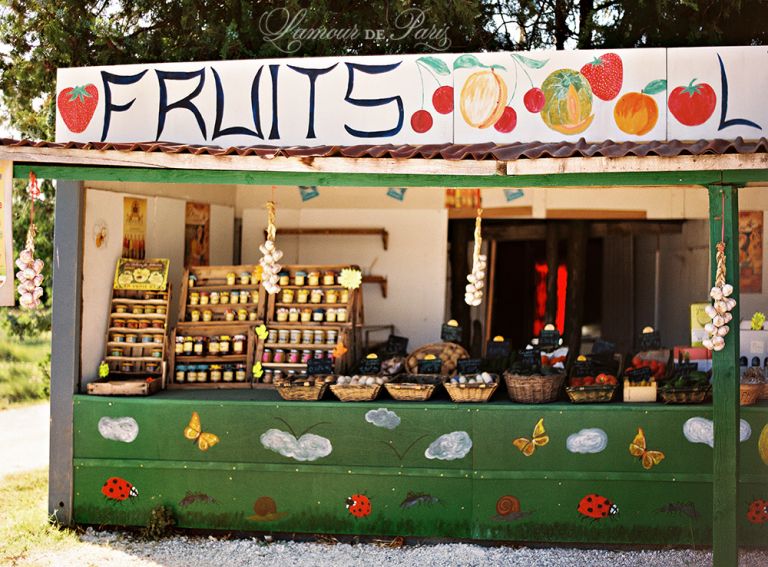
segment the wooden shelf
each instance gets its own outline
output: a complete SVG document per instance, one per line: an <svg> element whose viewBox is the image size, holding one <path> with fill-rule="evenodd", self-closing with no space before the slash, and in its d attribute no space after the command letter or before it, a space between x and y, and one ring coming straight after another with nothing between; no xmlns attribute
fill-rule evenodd
<svg viewBox="0 0 768 567"><path fill-rule="evenodd" d="M122 334L131 333L138 334L142 333L151 334L149 333L165 334L166 330L164 329L154 328L150 327L142 329L133 329L125 327L110 327L106 330L111 333L111 332L124 333ZM124 343L127 344L133 344L131 343ZM122 342L117 344L123 344ZM158 344L163 344L161 343L155 343Z"/></svg>
<svg viewBox="0 0 768 567"><path fill-rule="evenodd" d="M226 355L175 355L175 360L178 362L197 362L210 363L214 364L220 362L241 362L247 360L247 353L242 354Z"/></svg>
<svg viewBox="0 0 768 567"><path fill-rule="evenodd" d="M223 321L219 320L206 322L202 321L179 321L177 324L177 330L191 330L195 328L199 328L211 326L214 327L242 327L238 330L246 331L250 328L261 324L260 320L252 321ZM199 334L206 334L203 332Z"/></svg>
<svg viewBox="0 0 768 567"><path fill-rule="evenodd" d="M188 304L187 307L188 310L201 310L212 309L210 310L233 308L233 309L251 307L258 307L260 303L255 303L251 302L247 303L241 303L237 303L197 304Z"/></svg>
<svg viewBox="0 0 768 567"><path fill-rule="evenodd" d="M346 303L300 303L296 302L292 303L276 302L275 305L277 307L299 307L303 308L307 307L322 308L343 308L348 309L350 304Z"/></svg>
<svg viewBox="0 0 768 567"><path fill-rule="evenodd" d="M262 368L304 368L308 365L305 363L281 363L271 362L269 363L262 363Z"/></svg>
<svg viewBox="0 0 768 567"><path fill-rule="evenodd" d="M118 298L114 298L112 303L119 304L128 304L151 305L166 305L167 301L160 299L138 299Z"/></svg>
<svg viewBox="0 0 768 567"><path fill-rule="evenodd" d="M166 319L168 314L143 314L121 313L117 313L113 312L109 314L111 318L134 319Z"/></svg>
<svg viewBox="0 0 768 567"><path fill-rule="evenodd" d="M234 381L228 382L221 381L217 382L212 382L209 380L205 382L178 383L171 381L168 385L169 389L234 389L248 389L252 388L252 384L248 381L238 382Z"/></svg>
<svg viewBox="0 0 768 567"><path fill-rule="evenodd" d="M240 284L228 285L225 283L221 284L210 284L196 285L188 289L190 293L197 291L223 291L258 290L261 284Z"/></svg>
<svg viewBox="0 0 768 567"><path fill-rule="evenodd" d="M107 361L117 361L140 362L148 362L152 361L162 363L163 359L158 357L143 357L121 356L106 356L105 359Z"/></svg>
<svg viewBox="0 0 768 567"><path fill-rule="evenodd" d="M265 343L264 348L281 349L310 350L333 350L336 346L336 344L330 345L308 344L275 343Z"/></svg>
<svg viewBox="0 0 768 567"><path fill-rule="evenodd" d="M277 229L276 234L282 235L303 236L307 235L322 236L380 236L382 240L383 249L388 251L388 245L389 233L384 227L378 228L288 228L282 227Z"/></svg>
<svg viewBox="0 0 768 567"><path fill-rule="evenodd" d="M134 343L124 342L107 342L107 347L113 346L127 348L163 348L163 342L156 342L146 343L138 342Z"/></svg>
<svg viewBox="0 0 768 567"><path fill-rule="evenodd" d="M362 279L362 284L379 284L381 289L382 297L387 298L388 285L388 281L387 276L377 275L364 275Z"/></svg>

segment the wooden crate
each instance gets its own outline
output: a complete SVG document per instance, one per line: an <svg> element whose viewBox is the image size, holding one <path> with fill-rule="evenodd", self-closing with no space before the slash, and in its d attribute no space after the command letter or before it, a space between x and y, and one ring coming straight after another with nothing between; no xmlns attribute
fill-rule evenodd
<svg viewBox="0 0 768 567"><path fill-rule="evenodd" d="M228 309L246 308L250 312L255 311L256 315L255 319L250 321L253 325L256 321L263 322L265 312L265 294L259 283L240 284L239 274L245 272L254 273L259 267L253 264L246 265L204 266L192 267L185 270L180 299L179 322L188 322L190 318L189 314L193 308L202 311L209 308L212 312L215 320L223 319L224 312ZM189 305L189 292L209 292L213 291L222 292L247 291L251 294L258 293L258 298L255 302L252 297L248 303L226 304ZM231 272L236 273L236 284L227 286L226 275ZM191 289L189 285L190 275L194 275L197 279L196 283Z"/></svg>
<svg viewBox="0 0 768 567"><path fill-rule="evenodd" d="M277 348L286 351L286 357L291 349L300 351L305 350L315 351L317 350L330 351L334 350L339 342L343 342L345 346L350 343L351 327L345 327L313 324L305 324L301 326L276 323L267 323L268 330L278 331L283 330L293 331L318 330L328 331L334 329L337 333L337 343L330 345L326 343L321 344L287 343L260 341L257 348L256 360L262 360L264 349L270 349L274 352ZM305 374L307 363L289 363L286 358L285 362L262 362L262 367L266 370L279 370L283 372L285 379L288 371L293 370L298 375ZM346 371L350 361L349 352L347 354L334 360L334 373L338 374Z"/></svg>
<svg viewBox="0 0 768 567"><path fill-rule="evenodd" d="M92 395L113 396L147 396L155 393L161 389L161 380L157 379L150 381L138 379L127 379L125 380L101 380L87 384L87 393Z"/></svg>

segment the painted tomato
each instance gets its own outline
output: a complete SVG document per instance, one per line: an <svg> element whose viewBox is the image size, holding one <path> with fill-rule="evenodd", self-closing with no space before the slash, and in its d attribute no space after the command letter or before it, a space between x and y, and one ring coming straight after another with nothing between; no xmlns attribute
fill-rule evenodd
<svg viewBox="0 0 768 567"><path fill-rule="evenodd" d="M716 93L708 83L696 83L694 78L687 87L679 86L670 93L668 101L668 107L673 116L682 124L688 126L694 126L702 124L711 117L715 109L717 98Z"/></svg>
<svg viewBox="0 0 768 567"><path fill-rule="evenodd" d="M589 127L594 117L592 110L592 92L589 83L581 73L571 69L560 69L550 74L543 83L541 88L545 96L546 102L541 112L541 118L548 127L560 133L568 135L581 133Z"/></svg>
<svg viewBox="0 0 768 567"><path fill-rule="evenodd" d="M614 119L619 129L628 134L635 135L644 135L651 131L657 122L659 113L657 104L653 98L645 94L637 92L630 92L625 94L619 99L614 108Z"/></svg>
<svg viewBox="0 0 768 567"><path fill-rule="evenodd" d="M118 477L110 477L104 484L101 489L102 494L108 499L115 501L123 501L129 498L138 496L138 490L130 482Z"/></svg>
<svg viewBox="0 0 768 567"><path fill-rule="evenodd" d="M619 93L621 89L623 81L623 64L620 56L614 53L608 53L600 56L581 68L581 74L588 80L594 94L600 99L605 101L609 101L615 98Z"/></svg>
<svg viewBox="0 0 768 567"><path fill-rule="evenodd" d="M96 109L98 102L98 91L95 85L88 84L83 86L69 87L62 90L57 97L57 105L61 116L65 124L70 131L76 133L82 132L86 129L92 118Z"/></svg>
<svg viewBox="0 0 768 567"><path fill-rule="evenodd" d="M371 502L367 496L360 494L354 494L345 500L346 507L353 516L360 518L367 516L371 513Z"/></svg>
<svg viewBox="0 0 768 567"><path fill-rule="evenodd" d="M577 507L577 511L583 516L597 520L603 519L607 517L617 515L619 511L618 507L610 500L605 497L593 493L587 495L581 499Z"/></svg>

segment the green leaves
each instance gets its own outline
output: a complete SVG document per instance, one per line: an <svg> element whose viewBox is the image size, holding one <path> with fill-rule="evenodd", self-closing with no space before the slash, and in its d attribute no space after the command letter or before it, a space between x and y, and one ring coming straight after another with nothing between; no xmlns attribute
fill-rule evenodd
<svg viewBox="0 0 768 567"><path fill-rule="evenodd" d="M663 79L651 81L645 88L643 88L641 92L644 94L652 95L657 94L667 89L667 81Z"/></svg>
<svg viewBox="0 0 768 567"><path fill-rule="evenodd" d="M416 62L426 66L439 75L450 75L450 70L447 64L442 60L435 57L429 56L425 56L417 59Z"/></svg>
<svg viewBox="0 0 768 567"><path fill-rule="evenodd" d="M478 68L476 67L485 68L507 70L504 66L498 64L486 65L482 63L473 55L468 54L459 56L454 62L453 67L454 70L462 68Z"/></svg>
<svg viewBox="0 0 768 567"><path fill-rule="evenodd" d="M513 53L511 56L519 63L528 67L532 69L540 69L548 63L549 59L539 60L531 58L521 55L517 53Z"/></svg>

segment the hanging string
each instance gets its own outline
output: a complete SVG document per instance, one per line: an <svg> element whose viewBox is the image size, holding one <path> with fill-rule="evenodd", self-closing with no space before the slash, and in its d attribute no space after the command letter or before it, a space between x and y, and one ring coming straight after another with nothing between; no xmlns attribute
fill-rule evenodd
<svg viewBox="0 0 768 567"><path fill-rule="evenodd" d="M725 192L721 190L721 241L716 244L716 274L715 285L719 287L725 286L726 278L725 237Z"/></svg>
<svg viewBox="0 0 768 567"><path fill-rule="evenodd" d="M29 176L29 182L27 190L29 197L31 201L30 206L30 210L31 222L35 221L34 220L34 206L36 200L40 199L41 195L41 191L37 179L36 174L32 171L30 171Z"/></svg>
<svg viewBox="0 0 768 567"><path fill-rule="evenodd" d="M274 201L268 201L266 204L268 215L267 240L274 241L276 236L276 207Z"/></svg>
<svg viewBox="0 0 768 567"><path fill-rule="evenodd" d="M473 256L472 255L473 262L473 266L477 264L481 250L482 241L481 232L481 217L483 210L482 208L478 208L477 211L474 234L474 241Z"/></svg>

